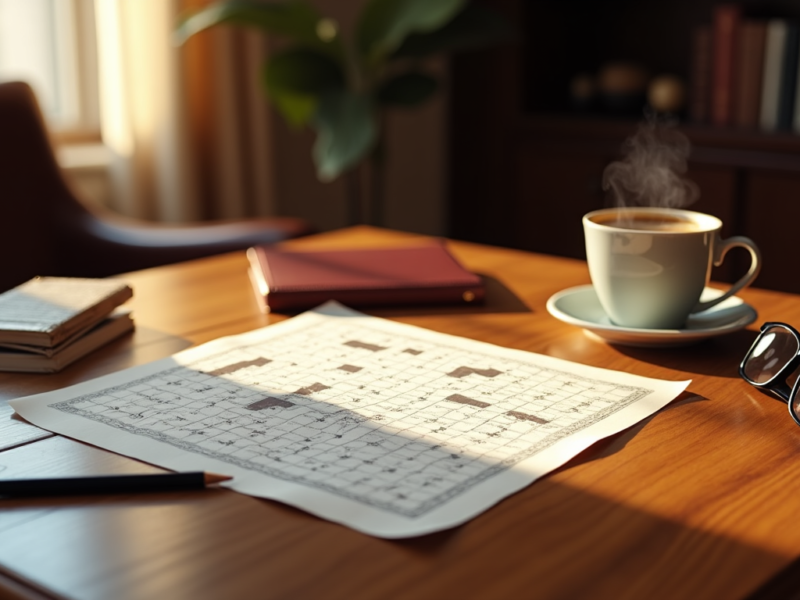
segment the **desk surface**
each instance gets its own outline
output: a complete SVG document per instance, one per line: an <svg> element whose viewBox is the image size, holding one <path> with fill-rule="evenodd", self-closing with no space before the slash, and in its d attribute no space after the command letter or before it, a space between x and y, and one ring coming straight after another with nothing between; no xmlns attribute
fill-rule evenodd
<svg viewBox="0 0 800 600"><path fill-rule="evenodd" d="M484 307L380 309L368 313L448 333L607 368L666 379L693 379L688 391L651 418L588 449L562 467L459 528L415 539L394 541L373 538L284 505L221 490L128 496L3 501L0 507L0 597L108 599L145 598L544 598L745 598L800 554L800 521L795 516L800 497L800 433L783 404L757 392L738 378L737 367L761 322L772 319L800 324L800 297L752 288L740 295L759 311L759 320L746 330L685 348L643 349L609 346L549 316L545 301L560 289L589 282L583 262L452 241L450 250L470 269L488 277L488 299ZM6 400L59 387L166 356L193 345L281 321L285 316L260 314L248 280L243 252L129 274L137 331L54 375L0 374L0 477L158 471L154 467L49 433L12 418ZM415 236L360 227L289 242L307 247L378 246L414 240Z"/></svg>

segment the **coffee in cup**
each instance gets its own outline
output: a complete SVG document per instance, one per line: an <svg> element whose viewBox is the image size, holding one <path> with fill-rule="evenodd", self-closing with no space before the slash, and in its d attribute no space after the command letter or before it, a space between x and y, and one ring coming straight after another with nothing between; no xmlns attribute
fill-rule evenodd
<svg viewBox="0 0 800 600"><path fill-rule="evenodd" d="M587 258L591 279L601 305L613 323L622 327L648 329L683 329L689 315L712 307L751 284L761 268L761 254L752 239L739 236L723 240L720 235L721 221L713 216L688 210L659 208L614 208L589 212L583 219ZM751 253L751 263L748 272L723 294L707 302L700 302L700 297L709 280L712 266L721 264L728 250L734 247L744 247Z"/></svg>

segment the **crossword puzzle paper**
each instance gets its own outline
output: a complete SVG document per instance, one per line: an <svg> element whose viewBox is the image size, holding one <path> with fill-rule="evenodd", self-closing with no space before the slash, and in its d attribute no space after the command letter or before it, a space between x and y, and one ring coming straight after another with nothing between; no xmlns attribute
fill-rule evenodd
<svg viewBox="0 0 800 600"><path fill-rule="evenodd" d="M372 317L330 303L292 319L241 335L223 338L165 359L61 390L10 402L19 415L41 427L170 469L211 471L235 476L226 486L243 493L278 500L373 535L392 538L419 535L461 524L560 465L597 440L631 426L673 400L690 383L652 380L460 338Z"/></svg>

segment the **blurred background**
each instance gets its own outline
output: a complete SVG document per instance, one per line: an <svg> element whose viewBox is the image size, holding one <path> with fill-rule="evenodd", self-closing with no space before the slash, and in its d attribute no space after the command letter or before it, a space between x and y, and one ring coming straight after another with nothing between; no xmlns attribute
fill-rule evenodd
<svg viewBox="0 0 800 600"><path fill-rule="evenodd" d="M386 167L382 226L576 258L585 258L581 215L614 202L603 185L604 169L625 154L625 145L648 114L665 118L691 141L685 176L699 187L699 199L688 207L723 219L723 236L746 235L758 243L765 258L757 286L799 292L800 280L785 277L793 266L790 244L800 213L800 4L797 0L573 0L474 0L504 16L516 32L514 41L435 58L424 65L442 82L430 101L409 109L393 108L385 114ZM130 216L166 222L281 215L301 217L321 231L352 224L345 177L321 184L311 157L312 131L290 129L267 102L257 75L264 58L282 50L277 41L242 27L214 26L175 46L172 35L182 13L210 4L203 0L0 0L0 79L29 79L44 106L64 168L85 198ZM322 15L334 18L346 39L366 0L309 0ZM735 252L712 277L729 281L746 268L747 256Z"/></svg>
<svg viewBox="0 0 800 600"><path fill-rule="evenodd" d="M182 13L211 3L205 0L0 0L0 80L25 80L32 84L50 127L62 167L82 198L132 217L174 223L209 219L283 215L303 217L321 231L348 225L346 190L342 178L326 184L318 181L311 158L312 132L291 130L269 105L259 83L259 68L276 43L255 30L223 26L201 32L179 47L173 43L173 31ZM449 94L445 59L435 59L427 67L441 75L445 83L431 101L416 109L392 111L385 122L387 163L384 226L438 236L447 232L447 107ZM337 20L344 31L351 26L363 0L319 0L311 3L323 14Z"/></svg>

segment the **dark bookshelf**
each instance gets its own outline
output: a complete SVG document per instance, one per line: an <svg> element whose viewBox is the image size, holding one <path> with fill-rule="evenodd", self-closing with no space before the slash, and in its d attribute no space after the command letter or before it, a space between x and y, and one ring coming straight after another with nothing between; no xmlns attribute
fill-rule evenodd
<svg viewBox="0 0 800 600"><path fill-rule="evenodd" d="M698 25L710 24L714 6L722 3L705 0L637 1L486 0L515 24L519 35L515 44L457 55L452 60L450 215L450 236L461 239L577 258L585 257L580 217L590 210L606 206L610 201L601 186L603 168L621 157L623 144L643 120L641 107L625 112L598 105L577 110L570 95L570 81L579 72L595 73L610 61L638 61L653 75L670 73L690 84L691 34ZM790 280L793 235L800 220L800 135L790 132L767 132L756 128L722 127L691 121L684 110L673 116L692 144L688 176L701 187L701 199L687 208L717 215L725 222L725 235L747 235L756 241L764 255L764 266L756 286L800 293L800 280ZM750 18L784 17L800 20L800 1L740 2L743 15ZM715 271L714 278L729 279L745 268L746 254L735 250L725 269Z"/></svg>

